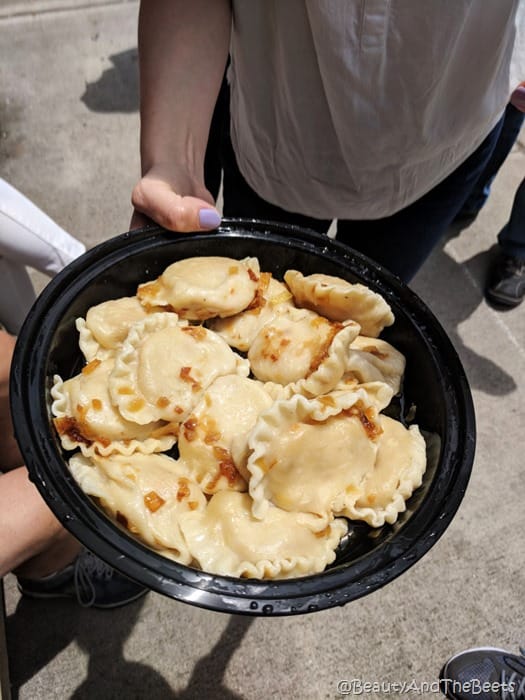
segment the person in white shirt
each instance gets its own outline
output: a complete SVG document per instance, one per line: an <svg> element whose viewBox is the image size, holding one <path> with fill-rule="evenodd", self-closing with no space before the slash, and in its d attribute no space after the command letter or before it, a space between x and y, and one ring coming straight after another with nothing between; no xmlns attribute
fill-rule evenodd
<svg viewBox="0 0 525 700"><path fill-rule="evenodd" d="M31 306L37 297L27 268L32 268L50 277L54 276L73 260L85 252L85 245L63 229L21 192L0 177L0 323L12 334L17 334Z"/></svg>
<svg viewBox="0 0 525 700"><path fill-rule="evenodd" d="M325 232L336 218L338 238L410 281L459 210L494 148L510 92L510 65L515 41L518 0L466 0L458 2L392 0L388 2L339 0L201 0L190 3L162 0L154 3L143 1L140 8L139 37L142 178L133 190L133 228L150 219L175 231L208 230L217 226L221 219L204 181L203 164L211 119L228 54L231 60L229 71L231 130L224 137L223 167L224 215L287 221Z"/></svg>

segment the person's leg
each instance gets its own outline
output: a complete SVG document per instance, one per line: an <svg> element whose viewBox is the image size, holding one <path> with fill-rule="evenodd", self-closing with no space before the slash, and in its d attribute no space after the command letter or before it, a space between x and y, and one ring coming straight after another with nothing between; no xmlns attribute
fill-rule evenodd
<svg viewBox="0 0 525 700"><path fill-rule="evenodd" d="M20 467L0 476L0 578L9 572L29 578L41 578L62 569L71 563L79 553L81 546L60 524L53 515L29 478L25 467Z"/></svg>
<svg viewBox="0 0 525 700"><path fill-rule="evenodd" d="M505 111L502 127L491 157L482 172L458 215L462 218L473 218L483 206L488 198L493 180L508 156L518 137L525 118L525 114L509 103Z"/></svg>
<svg viewBox="0 0 525 700"><path fill-rule="evenodd" d="M18 335L25 319L36 297L34 288L27 270L22 264L0 256L0 322L11 334Z"/></svg>
<svg viewBox="0 0 525 700"><path fill-rule="evenodd" d="M435 246L440 240L460 210L471 189L491 156L501 128L503 119L501 119L477 150L449 176L417 201L393 215L379 220L366 220L338 221L337 239L371 258L396 274L406 282L410 281L419 269Z"/></svg>
<svg viewBox="0 0 525 700"><path fill-rule="evenodd" d="M509 220L498 236L498 242L501 249L505 255L511 256L525 261L525 179L524 177L515 194Z"/></svg>
<svg viewBox="0 0 525 700"><path fill-rule="evenodd" d="M29 478L25 466L0 475L0 578L9 573L16 575L20 591L25 595L36 598L75 598L84 607L111 608L127 604L144 595L148 589L115 571L82 546L56 519Z"/></svg>
<svg viewBox="0 0 525 700"><path fill-rule="evenodd" d="M22 465L23 461L16 441L14 435L9 403L9 376L11 364L16 338L3 331L0 330L0 434L2 438L0 441L0 471L4 472Z"/></svg>
<svg viewBox="0 0 525 700"><path fill-rule="evenodd" d="M54 517L35 487L30 481L14 436L9 407L9 373L16 338L0 330L0 434L3 438L0 442L0 578L19 567L23 575L34 577L45 576L69 564L79 552L80 546L62 527Z"/></svg>
<svg viewBox="0 0 525 700"><path fill-rule="evenodd" d="M520 305L525 297L525 178L516 191L509 220L498 235L498 250L495 258L490 268L485 289L485 295L488 301L497 306L512 308Z"/></svg>

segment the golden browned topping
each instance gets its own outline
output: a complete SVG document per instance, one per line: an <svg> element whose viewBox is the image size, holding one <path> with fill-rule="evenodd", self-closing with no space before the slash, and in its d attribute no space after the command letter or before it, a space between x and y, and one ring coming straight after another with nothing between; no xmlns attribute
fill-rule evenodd
<svg viewBox="0 0 525 700"><path fill-rule="evenodd" d="M290 344L290 339L283 337L281 332L277 331L272 328L268 328L261 334L265 342L265 346L260 355L266 360L270 360L273 362L279 361L281 350Z"/></svg>
<svg viewBox="0 0 525 700"><path fill-rule="evenodd" d="M181 328L182 331L187 334L193 337L195 340L200 341L206 340L207 336L207 331L203 326L199 325L189 325Z"/></svg>
<svg viewBox="0 0 525 700"><path fill-rule="evenodd" d="M310 374L316 370L328 355L329 350L334 338L344 327L342 324L336 323L329 323L329 329L326 337L319 347L310 364L309 369ZM320 316L319 319L313 319L312 324L317 326L326 325L326 320Z"/></svg>
<svg viewBox="0 0 525 700"><path fill-rule="evenodd" d="M135 398L128 403L127 408L130 412L137 412L143 409L146 404L146 402L141 398Z"/></svg>
<svg viewBox="0 0 525 700"><path fill-rule="evenodd" d="M192 368L185 366L181 368L180 373L180 378L184 381L190 383L193 391L199 391L201 388L201 384L191 376L191 372Z"/></svg>
<svg viewBox="0 0 525 700"><path fill-rule="evenodd" d="M185 499L187 499L190 494L189 482L187 478L181 477L178 482L178 489L176 498L179 502Z"/></svg>
<svg viewBox="0 0 525 700"><path fill-rule="evenodd" d="M89 446L95 441L99 442L102 446L106 447L111 444L111 440L93 433L86 419L86 415L88 410L88 406L78 404L76 408L78 417L68 416L57 418L53 421L59 435L68 437L74 442L82 443Z"/></svg>
<svg viewBox="0 0 525 700"><path fill-rule="evenodd" d="M316 537L320 538L324 538L330 535L330 525L329 525L321 531L314 533Z"/></svg>
<svg viewBox="0 0 525 700"><path fill-rule="evenodd" d="M93 398L91 402L92 408L97 411L98 411L102 410L103 406L103 402L99 399L97 398Z"/></svg>
<svg viewBox="0 0 525 700"><path fill-rule="evenodd" d="M365 408L361 401L357 401L352 407L344 411L347 415L358 417L368 437L373 440L377 438L383 431L381 425L375 420L377 417L377 411L372 407Z"/></svg>
<svg viewBox="0 0 525 700"><path fill-rule="evenodd" d="M89 445L94 441L84 433L85 428L82 423L78 421L73 417L65 416L66 417L55 418L53 421L56 429L60 436L67 435L72 441Z"/></svg>
<svg viewBox="0 0 525 700"><path fill-rule="evenodd" d="M271 306L275 306L279 304L283 303L291 299L293 299L293 295L288 291L284 291L268 300Z"/></svg>
<svg viewBox="0 0 525 700"><path fill-rule="evenodd" d="M250 268L248 268L248 276L249 276L251 281L256 282L257 282L259 278L258 277L256 273Z"/></svg>
<svg viewBox="0 0 525 700"><path fill-rule="evenodd" d="M265 306L266 300L264 296L268 288L272 276L271 273L264 272L260 274L258 286L253 299L251 303L248 305L247 310L251 310L260 309Z"/></svg>
<svg viewBox="0 0 525 700"><path fill-rule="evenodd" d="M221 477L225 477L229 485L232 486L237 482L240 477L240 475L234 463L230 452L222 447L216 446L213 449L214 456L219 462L219 466L217 474L213 480L208 486L209 490L213 490Z"/></svg>
<svg viewBox="0 0 525 700"><path fill-rule="evenodd" d="M102 361L98 359L94 359L84 366L81 371L83 375L88 375L98 368L99 367Z"/></svg>
<svg viewBox="0 0 525 700"><path fill-rule="evenodd" d="M170 404L170 400L166 397L165 396L161 396L157 399L156 404L156 406L161 409L166 407Z"/></svg>
<svg viewBox="0 0 525 700"><path fill-rule="evenodd" d="M138 289L136 294L140 301L144 302L146 304L151 304L151 298L155 298L158 294L159 295L162 289L162 283L159 277L157 280L140 285Z"/></svg>
<svg viewBox="0 0 525 700"><path fill-rule="evenodd" d="M361 348L362 351L367 352L377 357L382 360L384 360L388 359L388 354L382 352L375 346L369 346Z"/></svg>
<svg viewBox="0 0 525 700"><path fill-rule="evenodd" d="M144 495L144 502L146 506L150 512L155 513L158 509L164 505L165 501L156 491L151 491Z"/></svg>
<svg viewBox="0 0 525 700"><path fill-rule="evenodd" d="M210 416L206 416L201 422L201 424L205 433L204 438L204 442L209 445L217 442L222 438L222 434L217 425L216 421Z"/></svg>
<svg viewBox="0 0 525 700"><path fill-rule="evenodd" d="M188 442L193 441L196 437L197 428L198 430L199 426L204 433L203 439L204 443L210 445L216 443L221 439L222 435L221 431L219 430L216 422L212 417L208 416L203 417L200 421L194 416L190 416L190 418L183 424L184 436Z"/></svg>
<svg viewBox="0 0 525 700"><path fill-rule="evenodd" d="M193 441L196 437L196 433L198 426L198 420L194 416L190 416L183 424L184 438L189 442Z"/></svg>

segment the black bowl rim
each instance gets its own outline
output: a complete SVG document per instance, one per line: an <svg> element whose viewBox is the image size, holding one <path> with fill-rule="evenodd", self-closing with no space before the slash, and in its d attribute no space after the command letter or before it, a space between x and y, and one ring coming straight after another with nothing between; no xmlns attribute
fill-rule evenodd
<svg viewBox="0 0 525 700"><path fill-rule="evenodd" d="M71 263L47 285L32 307L18 336L11 374L11 405L16 435L31 478L55 515L81 543L117 569L158 592L181 601L215 611L253 615L282 615L301 614L345 604L376 590L399 576L419 560L438 540L451 522L462 500L470 477L475 451L475 414L467 378L457 353L440 323L422 300L395 276L361 254L325 236L297 227L247 219L224 219L218 230L212 233L175 234L157 226L127 232L99 244ZM120 258L125 245L135 254L154 245L173 244L174 235L180 240L201 240L207 236L252 238L258 242L263 238L332 258L354 275L357 264L369 284L386 297L407 305L416 327L442 362L444 380L448 385L445 397L461 428L450 445L442 445L451 465L447 474L426 497L425 507L414 512L402 528L378 549L350 563L315 576L289 580L263 581L215 576L172 562L126 535L85 497L68 472L51 435L41 424L49 426L49 413L46 400L46 371L35 372L34 367L46 367L46 355L55 325L73 298L78 287L89 283L89 272L98 277L100 264L109 268L114 257ZM42 396L39 404L30 400L30 396Z"/></svg>

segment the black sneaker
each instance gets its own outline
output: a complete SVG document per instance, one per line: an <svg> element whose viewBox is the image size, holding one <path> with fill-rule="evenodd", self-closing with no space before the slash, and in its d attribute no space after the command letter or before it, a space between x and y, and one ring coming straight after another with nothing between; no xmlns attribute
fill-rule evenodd
<svg viewBox="0 0 525 700"><path fill-rule="evenodd" d="M487 647L480 647L464 651L452 657L446 663L440 673L440 690L448 698L453 700L525 700L525 649L521 649L519 656L502 649Z"/></svg>
<svg viewBox="0 0 525 700"><path fill-rule="evenodd" d="M510 256L500 253L493 266L490 273L488 283L485 290L485 298L494 305L512 308L517 306L522 302L525 295L525 260Z"/></svg>
<svg viewBox="0 0 525 700"><path fill-rule="evenodd" d="M76 598L80 606L105 609L120 607L136 600L148 592L147 588L120 574L102 561L88 550L83 550L72 564L60 571L40 579L30 579L18 578L18 587L21 593L26 596L39 599L62 598Z"/></svg>

